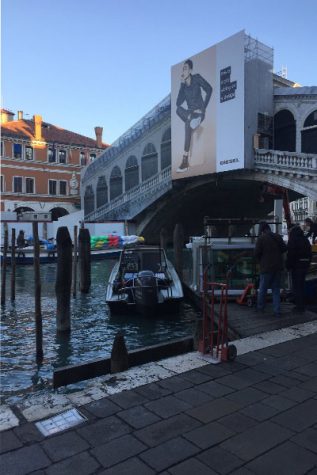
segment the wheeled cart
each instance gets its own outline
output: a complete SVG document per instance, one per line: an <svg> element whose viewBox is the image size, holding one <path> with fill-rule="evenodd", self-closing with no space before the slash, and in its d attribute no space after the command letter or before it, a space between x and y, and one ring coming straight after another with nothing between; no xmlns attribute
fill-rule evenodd
<svg viewBox="0 0 317 475"><path fill-rule="evenodd" d="M202 293L202 303L203 319L201 336L199 340L198 349L203 355L208 355L213 363L219 363L222 361L233 361L237 354L237 349L233 344L229 345L228 338L228 311L227 307L228 297L228 285L223 283L207 282L207 271L204 276L204 289Z"/></svg>

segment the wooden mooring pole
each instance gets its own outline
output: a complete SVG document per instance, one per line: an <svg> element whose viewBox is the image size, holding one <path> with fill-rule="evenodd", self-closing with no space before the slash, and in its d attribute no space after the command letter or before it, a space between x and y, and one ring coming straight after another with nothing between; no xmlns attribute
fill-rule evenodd
<svg viewBox="0 0 317 475"><path fill-rule="evenodd" d="M12 228L11 243L11 301L14 302L15 300L15 294L16 274L16 256L15 252L16 240L16 232L15 228Z"/></svg>
<svg viewBox="0 0 317 475"><path fill-rule="evenodd" d="M36 340L36 357L38 363L43 359L43 348L42 344L43 336L42 325L41 302L41 291L40 268L40 248L38 232L38 225L37 221L32 223L33 232L34 254L34 275L35 283L34 281L35 297L35 318Z"/></svg>
<svg viewBox="0 0 317 475"><path fill-rule="evenodd" d="M57 332L69 332L71 328L70 313L70 304L72 276L72 242L67 226L58 227L56 238L57 248L57 265L55 289L57 304L56 320Z"/></svg>
<svg viewBox="0 0 317 475"><path fill-rule="evenodd" d="M78 229L77 225L74 226L73 243L73 286L72 290L74 299L76 297L77 289L77 266L78 248L77 239Z"/></svg>
<svg viewBox="0 0 317 475"><path fill-rule="evenodd" d="M163 227L160 232L160 246L161 248L166 250L167 245L167 241L168 237L166 228Z"/></svg>
<svg viewBox="0 0 317 475"><path fill-rule="evenodd" d="M85 228L81 228L79 231L79 235L78 239L79 243L79 257L80 279L80 289L81 293L88 293L90 289L91 281L91 262L90 249L91 251L90 244L90 235L89 230Z"/></svg>
<svg viewBox="0 0 317 475"><path fill-rule="evenodd" d="M1 276L2 279L1 284L1 305L4 305L6 300L6 275L7 263L8 243L8 227L7 223L4 223L4 232L3 253L3 262Z"/></svg>

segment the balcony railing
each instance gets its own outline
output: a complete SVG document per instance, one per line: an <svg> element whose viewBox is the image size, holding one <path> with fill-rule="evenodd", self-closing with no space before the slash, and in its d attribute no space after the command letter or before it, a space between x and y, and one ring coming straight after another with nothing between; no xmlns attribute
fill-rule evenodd
<svg viewBox="0 0 317 475"><path fill-rule="evenodd" d="M292 152L286 152L273 150L257 149L255 152L254 162L255 168L259 167L268 169L284 171L284 172L295 173L303 175L310 175L317 176L317 154L308 154Z"/></svg>

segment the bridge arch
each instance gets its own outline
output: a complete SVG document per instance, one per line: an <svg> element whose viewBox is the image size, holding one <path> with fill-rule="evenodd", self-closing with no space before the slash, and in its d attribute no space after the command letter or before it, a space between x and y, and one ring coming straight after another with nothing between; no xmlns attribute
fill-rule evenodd
<svg viewBox="0 0 317 475"><path fill-rule="evenodd" d="M55 207L51 209L50 210L52 221L57 221L58 219L59 218L69 214L69 213L65 208L61 207Z"/></svg>
<svg viewBox="0 0 317 475"><path fill-rule="evenodd" d="M158 173L158 154L156 149L153 143L148 143L144 148L141 160L141 169L142 181L145 181L150 178L154 175Z"/></svg>
<svg viewBox="0 0 317 475"><path fill-rule="evenodd" d="M107 203L108 203L108 188L105 176L100 176L98 179L96 190L96 207L98 208L102 206Z"/></svg>
<svg viewBox="0 0 317 475"><path fill-rule="evenodd" d="M270 173L265 174L251 170L242 174L231 172L225 178L213 175L198 178L192 182L176 185L172 191L163 196L155 206L147 208L146 212L140 214L136 220L137 224L137 233L144 236L147 242L153 242L157 241L163 222L171 242L175 223L180 223L184 226L185 239L189 239L190 236L203 234L203 216L210 216L214 218L230 218L244 217L264 219L274 210L274 197L266 195L263 203L261 189L264 182L283 186L289 190L290 200L296 199L307 194L307 189L303 180L299 178L294 183L294 179ZM219 231L224 233L224 228Z"/></svg>
<svg viewBox="0 0 317 475"><path fill-rule="evenodd" d="M94 211L95 209L95 196L94 191L92 185L88 185L85 190L84 199L84 213L85 215L90 213Z"/></svg>
<svg viewBox="0 0 317 475"><path fill-rule="evenodd" d="M139 184L139 167L137 158L133 155L130 155L127 160L126 162L125 171L125 191L128 191L133 188Z"/></svg>
<svg viewBox="0 0 317 475"><path fill-rule="evenodd" d="M317 110L315 107L306 117L303 124L301 128L301 151L304 153L310 153L317 154Z"/></svg>
<svg viewBox="0 0 317 475"><path fill-rule="evenodd" d="M293 112L285 108L278 111L274 116L274 149L277 150L292 152L296 152L296 123Z"/></svg>
<svg viewBox="0 0 317 475"><path fill-rule="evenodd" d="M123 183L122 174L120 169L119 166L115 166L112 170L111 172L110 179L110 201L114 200L116 198L122 194L123 190Z"/></svg>
<svg viewBox="0 0 317 475"><path fill-rule="evenodd" d="M165 169L171 165L171 127L167 128L162 135L161 146L161 170Z"/></svg>

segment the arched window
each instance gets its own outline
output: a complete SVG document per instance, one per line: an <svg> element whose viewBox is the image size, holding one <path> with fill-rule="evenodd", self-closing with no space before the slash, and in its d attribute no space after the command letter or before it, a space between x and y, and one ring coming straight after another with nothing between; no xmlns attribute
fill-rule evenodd
<svg viewBox="0 0 317 475"><path fill-rule="evenodd" d="M293 152L296 151L296 125L293 114L287 110L282 110L275 114L274 119L274 149L276 150Z"/></svg>
<svg viewBox="0 0 317 475"><path fill-rule="evenodd" d="M110 180L110 200L114 199L122 194L122 177L120 168L117 166L115 166L112 171L111 173Z"/></svg>
<svg viewBox="0 0 317 475"><path fill-rule="evenodd" d="M52 221L57 221L58 219L59 218L68 215L69 213L65 208L59 207L55 207L50 210L51 214Z"/></svg>
<svg viewBox="0 0 317 475"><path fill-rule="evenodd" d="M92 185L88 185L85 190L84 201L84 214L86 215L94 211L95 207L94 199L95 199L94 193Z"/></svg>
<svg viewBox="0 0 317 475"><path fill-rule="evenodd" d="M139 168L137 160L138 159L134 156L129 156L126 163L125 174L125 191L127 191L136 186L139 184Z"/></svg>
<svg viewBox="0 0 317 475"><path fill-rule="evenodd" d="M154 175L158 173L158 155L154 146L152 143L148 143L144 149L142 157L142 181L144 181L148 179Z"/></svg>
<svg viewBox="0 0 317 475"><path fill-rule="evenodd" d="M161 170L163 170L169 166L171 165L171 127L164 132L162 139L161 146Z"/></svg>
<svg viewBox="0 0 317 475"><path fill-rule="evenodd" d="M315 110L307 117L304 123L304 128L301 132L301 149L302 153L310 153L317 154L317 110Z"/></svg>
<svg viewBox="0 0 317 475"><path fill-rule="evenodd" d="M97 208L101 207L102 206L108 202L108 189L106 181L105 176L102 176L98 178L96 193Z"/></svg>

